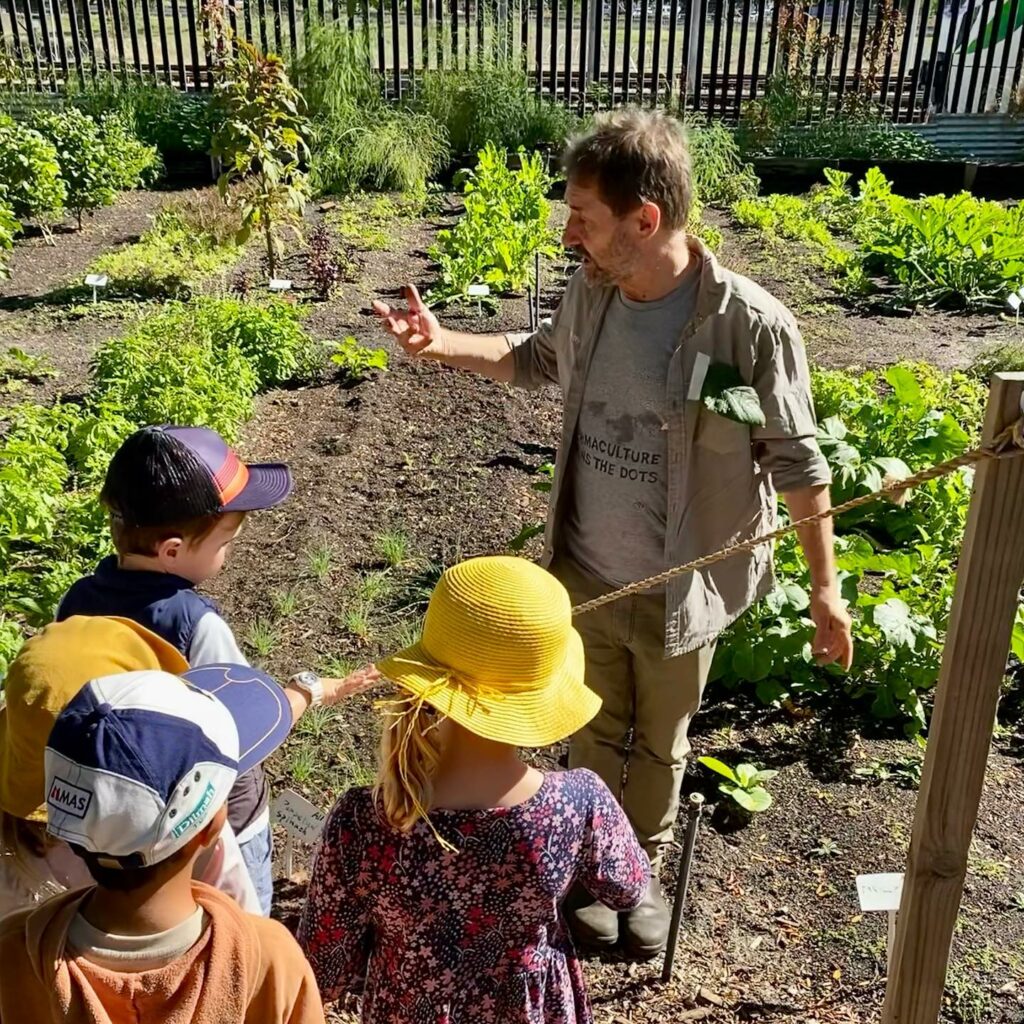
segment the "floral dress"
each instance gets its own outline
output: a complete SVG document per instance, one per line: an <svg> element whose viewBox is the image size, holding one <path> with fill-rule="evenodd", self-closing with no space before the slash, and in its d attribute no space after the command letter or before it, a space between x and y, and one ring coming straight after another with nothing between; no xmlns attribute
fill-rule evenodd
<svg viewBox="0 0 1024 1024"><path fill-rule="evenodd" d="M407 834L388 826L367 789L351 789L332 810L313 869L298 938L313 967L323 998L329 1002L348 992L363 992L362 1021L370 1024L589 1024L593 1019L585 992L581 968L558 906L576 880L611 909L626 910L639 904L650 878L649 863L620 807L602 781L590 770L547 773L537 793L515 807L484 810L434 810L430 816L436 830L458 850L446 852L422 820Z"/></svg>

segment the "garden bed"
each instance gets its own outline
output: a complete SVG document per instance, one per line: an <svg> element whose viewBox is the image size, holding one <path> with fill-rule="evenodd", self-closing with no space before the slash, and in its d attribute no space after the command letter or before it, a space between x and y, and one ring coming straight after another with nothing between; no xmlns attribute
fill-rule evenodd
<svg viewBox="0 0 1024 1024"><path fill-rule="evenodd" d="M337 381L272 391L258 399L256 415L244 429L240 449L249 457L290 461L297 480L296 495L281 509L252 516L225 571L210 588L254 657L281 676L307 666L338 672L409 639L440 566L471 555L503 550L520 529L543 518L545 495L532 487L558 440L561 409L557 392L523 393L431 364L415 365L391 350L391 368L354 386ZM741 832L720 832L707 821L700 839L675 980L662 986L659 965L628 965L611 958L586 961L598 1022L777 1021L830 1024L876 1021L884 988L884 916L859 916L853 875L902 868L912 821L917 746L839 711L767 711L714 688L694 729L696 753L747 758L781 773L770 785L776 804ZM1024 889L1021 737L1006 727L994 742L954 953L944 1020L1011 1024L1024 1013ZM815 361L831 366L884 366L904 358L925 359L947 369L966 366L987 345L1016 337L1014 325L991 314L930 313L899 317L846 306L808 266L797 244L764 245L717 213L710 216L723 233L721 255L726 264L757 279L793 308ZM100 249L140 233L161 196L141 194L97 214L64 266L47 267L46 253L35 240L16 243L11 281L0 284L0 344L48 356L60 375L16 393L15 401L80 390L95 346L122 331L122 322L95 315L61 324L58 311L28 310L13 297L51 290L78 276ZM395 299L397 286L410 279L425 289L436 277L425 254L442 216L386 225L386 238L359 247L346 280L328 303L312 303L307 326L323 340L353 335L364 344L390 347L369 311L372 298ZM362 697L332 712L311 713L269 767L276 788L294 787L325 809L343 788L371 777L376 735L372 697ZM525 298L496 299L497 312L478 321L475 310L446 314L446 322L468 330L523 330L528 318ZM301 900L302 870L293 882L279 882L279 914L292 921ZM548 264L543 307L553 308L565 268ZM686 786L717 796L709 774L695 767ZM544 764L558 761L560 749L538 754ZM252 250L241 265L259 277Z"/></svg>

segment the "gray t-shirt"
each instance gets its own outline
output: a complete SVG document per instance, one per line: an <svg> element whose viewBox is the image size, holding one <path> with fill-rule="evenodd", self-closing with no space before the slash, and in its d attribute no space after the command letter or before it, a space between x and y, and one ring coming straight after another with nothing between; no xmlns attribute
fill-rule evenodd
<svg viewBox="0 0 1024 1024"><path fill-rule="evenodd" d="M693 267L677 288L663 298L649 303L630 300L618 293L609 306L588 371L569 469L570 500L563 534L568 555L586 571L610 584L621 585L664 571L664 554L667 505L667 415L666 404L668 368L685 327L694 314L699 275Z"/></svg>

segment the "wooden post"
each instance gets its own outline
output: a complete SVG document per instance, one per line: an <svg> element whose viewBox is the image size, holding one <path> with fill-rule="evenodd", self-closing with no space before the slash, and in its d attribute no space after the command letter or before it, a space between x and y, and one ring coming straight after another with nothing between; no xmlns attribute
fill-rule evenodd
<svg viewBox="0 0 1024 1024"><path fill-rule="evenodd" d="M881 1024L934 1024L939 1016L953 934L962 894L971 837L977 817L1000 687L1005 671L1011 632L1024 573L1024 458L983 460L977 467L932 718ZM998 374L993 378L983 436L986 442L1021 416L1024 374Z"/></svg>

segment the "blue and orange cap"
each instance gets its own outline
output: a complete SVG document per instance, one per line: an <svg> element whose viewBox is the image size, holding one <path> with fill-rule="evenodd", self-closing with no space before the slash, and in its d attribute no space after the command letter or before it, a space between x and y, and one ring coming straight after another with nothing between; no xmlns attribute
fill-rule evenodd
<svg viewBox="0 0 1024 1024"><path fill-rule="evenodd" d="M112 458L100 499L125 525L136 527L158 526L207 515L268 509L282 503L291 493L293 481L288 465L280 463L244 463L218 433L208 428L165 425L144 427L128 437Z"/></svg>

